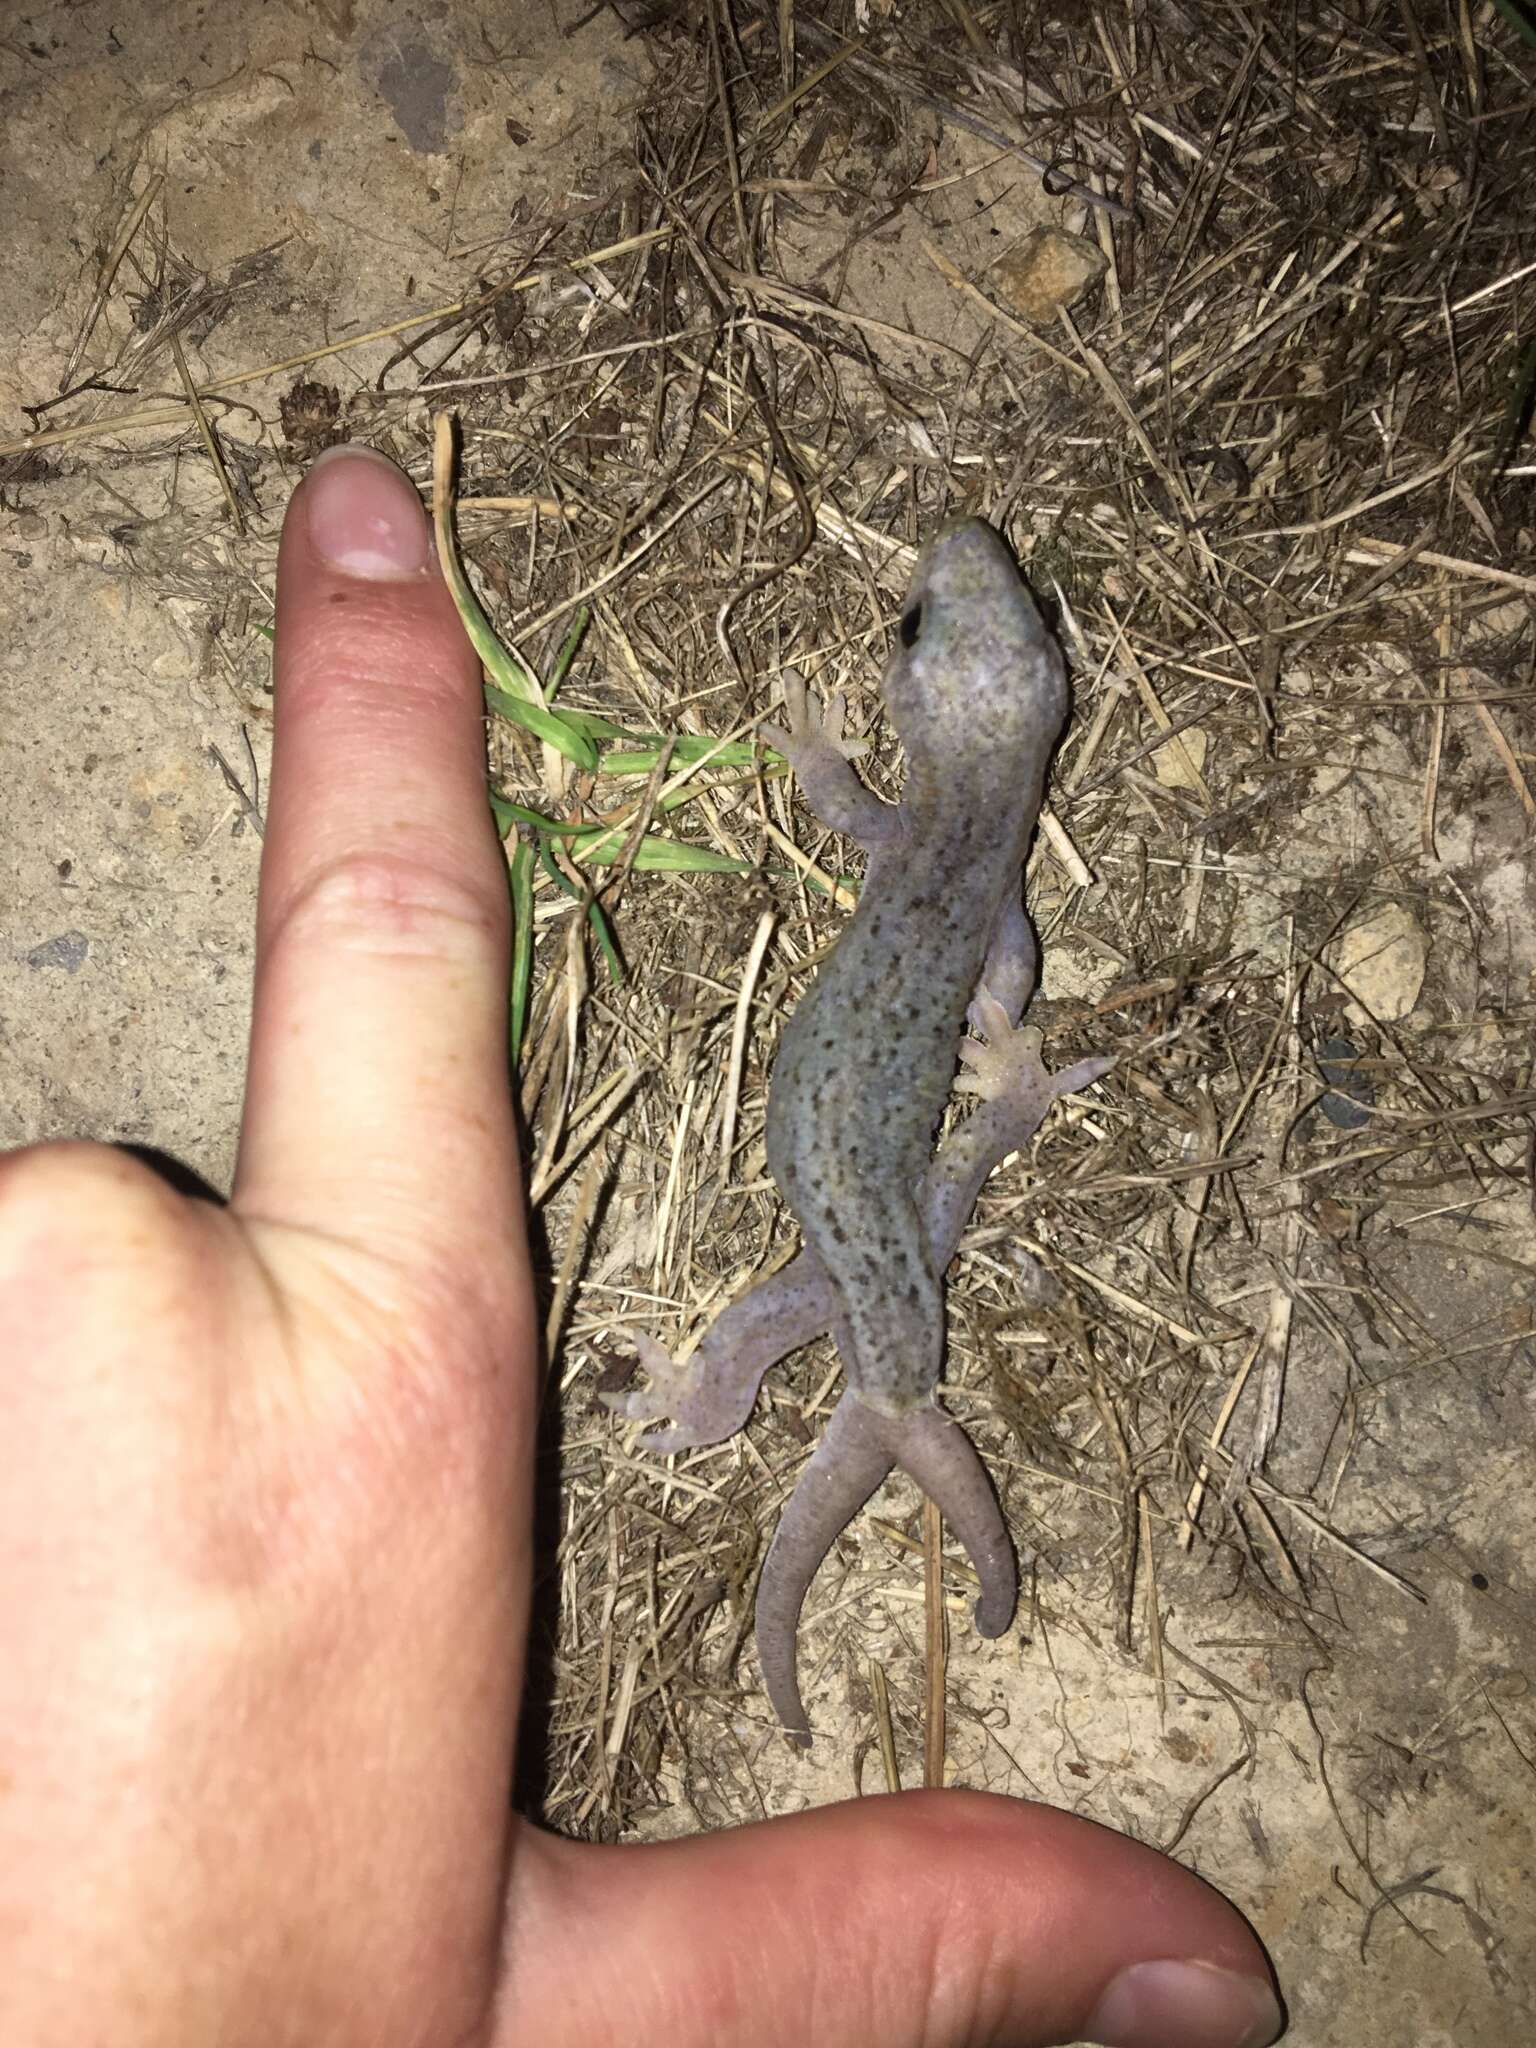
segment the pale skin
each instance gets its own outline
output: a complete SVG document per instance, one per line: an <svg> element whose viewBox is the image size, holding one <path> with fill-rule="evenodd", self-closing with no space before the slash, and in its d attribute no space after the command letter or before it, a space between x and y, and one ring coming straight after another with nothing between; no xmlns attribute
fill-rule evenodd
<svg viewBox="0 0 1536 2048"><path fill-rule="evenodd" d="M43 1145L0 1160L0 2040L164 2048L460 2048L827 2043L843 2048L1011 2048L1090 2037L1148 2048L1227 2048L1269 2040L1277 2023L1264 1954L1239 1914L1179 1865L1088 1823L1025 1801L956 1792L877 1797L657 1848L596 1847L564 1841L509 1810L530 1578L530 1448L537 1395L535 1324L506 1060L507 885L485 800L478 670L429 555L415 493L382 460L344 456L313 471L288 509L279 572L275 750L261 879L255 1007L237 1180L226 1208L176 1195L146 1167L105 1145Z"/></svg>

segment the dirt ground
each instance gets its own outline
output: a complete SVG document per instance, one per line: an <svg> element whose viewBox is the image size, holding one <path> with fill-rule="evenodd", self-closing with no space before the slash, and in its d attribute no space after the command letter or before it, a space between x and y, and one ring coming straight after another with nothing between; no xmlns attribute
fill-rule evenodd
<svg viewBox="0 0 1536 2048"><path fill-rule="evenodd" d="M777 667L807 654L851 693L884 790L897 760L876 722L878 673L907 558L940 494L1003 523L1074 655L1076 707L1030 876L1052 1060L1108 1048L1123 1066L999 1176L952 1276L951 1405L977 1428L1027 1561L1019 1623L988 1646L950 1600L948 1782L1048 1799L1171 1850L1236 1900L1272 1951L1303 2048L1500 2048L1536 2037L1536 1251L1531 1024L1536 1008L1531 484L1490 485L1483 414L1413 449L1412 393L1369 426L1394 463L1342 508L1326 478L1355 415L1319 408L1292 496L1254 513L1287 563L1318 548L1307 591L1253 574L1199 587L1200 635L1113 638L1100 599L1130 620L1157 566L1106 540L1125 503L1102 478L1134 440L1090 368L1108 363L1163 458L1157 350L1133 362L1135 307L1175 353L1182 333L1123 269L1073 308L1083 352L1009 303L999 263L1043 219L1100 249L1110 226L929 106L871 139L843 100L806 95L780 162L773 275L715 274L826 399L826 434L795 457L829 484L808 550L721 626L719 608L795 540L796 508L741 436L752 392L700 341L668 386L645 353L540 376L540 365L724 317L697 284L650 301L646 250L585 270L577 256L654 231L658 152L678 196L708 170L720 206L678 216L739 263L718 132L689 157L659 150L679 72L708 81L708 50L667 11L494 9L86 3L9 15L0 34L0 200L8 229L0 328L0 1144L84 1134L152 1148L227 1189L239 1117L270 712L267 641L276 532L291 483L332 430L384 446L426 481L433 409L479 402L472 376L513 373L467 443L465 496L570 491L574 554L522 509L459 519L488 606L545 672L569 620L535 623L672 519L656 553L605 591L561 697L644 731L734 734L771 707ZM884 1788L874 1730L889 1712L904 1782L920 1781L924 1629L916 1499L894 1481L842 1541L809 1602L800 1652L817 1744L801 1759L774 1734L747 1639L751 1569L826 1400L830 1352L775 1375L749 1440L692 1456L672 1479L596 1406L646 1327L674 1346L792 1236L755 1150L778 1004L753 1014L736 1184L716 1187L719 1083L756 920L769 908L794 944L764 969L780 993L843 914L805 896L769 823L833 872L857 872L777 785L714 794L676 826L755 873L634 872L612 916L631 973L620 991L595 978L581 1070L559 1070L567 900L542 879L527 1089L536 1158L565 1157L539 1210L547 1266L560 1280L545 1608L544 1810L572 1832L646 1838ZM1418 7L1436 79L1475 34L1495 98L1530 55L1491 7ZM1471 201L1442 180L1449 83L1383 147L1431 213ZM1039 333L1104 413L1092 438L1032 425ZM500 727L491 742L499 787L546 811L573 797L547 760ZM439 319L292 367L294 358L464 302L546 266L500 325ZM215 417L243 531L185 413L170 332ZM1020 1308L1016 1246L1038 1249L1066 1290L1049 1312ZM847 194L901 157L909 183L865 234ZM1328 60L1394 83L1355 7ZM733 65L757 66L777 9L740 8ZM1219 466L1183 467L1220 555ZM1332 1036L1364 1060L1326 1099L1317 1047ZM1256 500L1267 454L1256 434L1225 488ZM146 191L151 203L98 308L107 255ZM1400 505L1385 495L1455 455L1466 468ZM773 93L771 65L735 101L744 136ZM1237 160L1250 183L1286 142L1256 131ZM1362 583L1416 540L1389 606ZM1262 690L1232 653L1277 632ZM1213 383L1205 434L1234 446L1240 433ZM1160 236L1194 233L1196 201L1154 214ZM1480 281L1420 288L1427 321ZM1194 133L1201 103L1174 93L1158 116ZM579 1104L619 1074L610 1104L583 1135ZM604 527L603 479L622 476L625 521ZM1278 248L1266 308L1296 287ZM1485 303L1517 334L1515 293Z"/></svg>

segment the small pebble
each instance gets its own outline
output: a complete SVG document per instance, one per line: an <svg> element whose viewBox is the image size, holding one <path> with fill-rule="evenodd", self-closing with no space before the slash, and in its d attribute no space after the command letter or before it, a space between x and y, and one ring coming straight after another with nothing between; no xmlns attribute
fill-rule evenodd
<svg viewBox="0 0 1536 2048"><path fill-rule="evenodd" d="M25 964L35 971L47 968L62 968L72 975L84 963L89 951L89 941L83 933L71 929L31 949L25 956Z"/></svg>
<svg viewBox="0 0 1536 2048"><path fill-rule="evenodd" d="M1360 1056L1356 1047L1348 1040L1330 1037L1318 1050L1318 1064L1322 1076L1329 1084L1329 1091L1321 1098L1322 1111L1337 1128L1356 1131L1369 1123L1375 1098L1374 1084L1354 1065Z"/></svg>

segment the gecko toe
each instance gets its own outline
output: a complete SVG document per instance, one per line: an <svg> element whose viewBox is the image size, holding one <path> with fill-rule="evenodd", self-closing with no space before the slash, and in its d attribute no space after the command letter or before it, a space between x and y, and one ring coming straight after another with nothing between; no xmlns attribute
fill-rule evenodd
<svg viewBox="0 0 1536 2048"><path fill-rule="evenodd" d="M1106 1076L1119 1063L1116 1056L1098 1056L1084 1059L1052 1076L1052 1084L1055 1092L1062 1095L1078 1092Z"/></svg>
<svg viewBox="0 0 1536 2048"><path fill-rule="evenodd" d="M688 1385L688 1373L655 1338L642 1331L631 1333L639 1363L652 1383L643 1389L598 1393L599 1402L620 1420L630 1423L651 1424L678 1413ZM671 1443L664 1440L681 1433L675 1430L655 1432L640 1440L644 1449L668 1451L687 1447L686 1443Z"/></svg>
<svg viewBox="0 0 1536 2048"><path fill-rule="evenodd" d="M1006 1037L1013 1028L1007 1012L1002 1004L984 987L978 987L972 1005L975 1017L990 1042L996 1042Z"/></svg>
<svg viewBox="0 0 1536 2048"><path fill-rule="evenodd" d="M639 1439L637 1448L650 1454L663 1456L670 1455L694 1447L690 1433L682 1427L674 1426L668 1428L649 1431ZM657 1419L654 1415L632 1416L628 1419L645 1421Z"/></svg>
<svg viewBox="0 0 1536 2048"><path fill-rule="evenodd" d="M635 1331L631 1336L641 1365L658 1383L671 1377L677 1370L671 1355L659 1341L645 1331Z"/></svg>

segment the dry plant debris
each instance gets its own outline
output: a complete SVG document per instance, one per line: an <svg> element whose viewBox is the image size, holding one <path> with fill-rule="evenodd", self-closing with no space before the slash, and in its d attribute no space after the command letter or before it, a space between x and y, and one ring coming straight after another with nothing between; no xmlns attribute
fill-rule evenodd
<svg viewBox="0 0 1536 2048"><path fill-rule="evenodd" d="M1158 1687L1214 1686L1252 1737L1238 1696L1166 1632L1169 1600L1214 1577L1279 1668L1323 1667L1364 1587L1411 1602L1417 1531L1351 1495L1352 1469L1406 1380L1530 1370L1533 1288L1507 1233L1530 1229L1533 1161L1532 604L1536 591L1530 407L1536 56L1510 11L1467 0L1039 7L714 0L621 9L658 82L573 173L564 210L517 208L454 302L200 387L232 505L280 501L282 460L351 434L429 474L427 414L453 411L463 435L458 532L485 608L552 720L543 736L495 716L491 752L529 943L519 1079L548 1297L545 1812L566 1830L616 1836L665 1793L709 1823L755 1811L777 1739L743 1649L755 1565L835 1382L827 1351L774 1375L748 1438L662 1467L631 1454L592 1396L626 1372L637 1327L675 1347L795 1245L761 1156L765 1084L783 1017L842 923L858 859L816 832L753 735L787 663L850 697L877 788L899 781L875 693L892 614L918 541L948 514L980 512L1011 536L1076 665L1076 707L1029 880L1047 976L1037 1013L1055 1060L1118 1050L1117 1076L993 1180L950 1278L949 1398L983 1441L1034 1581L1021 1626L1043 1653L1067 1626L1119 1647ZM888 1780L945 1705L923 1678L922 1543L910 1493L845 1537L807 1605L801 1665L818 1719L849 1709L848 1770L879 1753ZM258 271L209 281L175 256L160 193L128 194L89 325L136 271L143 313L113 357L83 332L68 396L7 447L8 490L35 487L41 453L196 434L171 354ZM994 276L1042 219L1097 244L1103 279L1048 329L1024 323ZM131 535L139 570L239 609L265 566L170 516ZM1422 1259L1449 1260L1487 1304L1447 1342L1411 1280ZM950 1687L949 1721L997 1731L998 1666L970 1662ZM1403 1007L1360 967L1378 928L1428 970ZM966 1595L930 1547L929 1657L944 1654L933 1602ZM336 404L348 352L384 344L383 367ZM1055 1275L1051 1301L1022 1299L1018 1246ZM1471 901L1470 876L1506 892L1502 925ZM596 765L548 736L567 713ZM1367 1111L1346 1129L1319 1106L1348 1097Z"/></svg>

